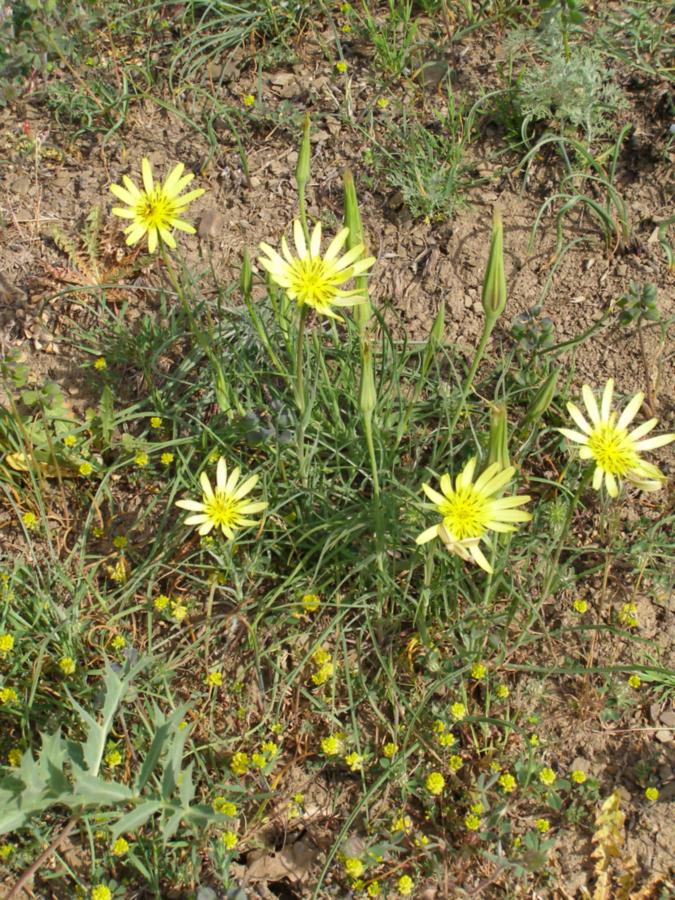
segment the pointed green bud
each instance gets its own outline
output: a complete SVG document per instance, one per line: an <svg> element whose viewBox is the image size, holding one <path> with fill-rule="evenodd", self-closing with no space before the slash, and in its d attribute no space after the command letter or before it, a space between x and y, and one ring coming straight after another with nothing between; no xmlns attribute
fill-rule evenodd
<svg viewBox="0 0 675 900"><path fill-rule="evenodd" d="M302 140L299 152L296 170L296 183L299 189L303 190L309 180L310 176L311 146L310 148L310 114L307 112L304 119Z"/></svg>
<svg viewBox="0 0 675 900"><path fill-rule="evenodd" d="M429 343L436 347L437 347L443 343L445 322L445 301L441 300L439 310L433 324L429 337Z"/></svg>
<svg viewBox="0 0 675 900"><path fill-rule="evenodd" d="M245 300L250 299L252 291L252 271L250 257L248 248L244 249L241 271L240 274L240 289Z"/></svg>
<svg viewBox="0 0 675 900"><path fill-rule="evenodd" d="M370 342L366 340L362 345L362 364L360 394L360 410L365 419L371 419L377 403L377 397L374 378L372 352Z"/></svg>
<svg viewBox="0 0 675 900"><path fill-rule="evenodd" d="M483 286L482 295L482 302L487 320L494 322L500 316L506 306L507 292L504 268L503 245L503 226L499 210L495 208L493 216L493 223L489 254Z"/></svg>
<svg viewBox="0 0 675 900"><path fill-rule="evenodd" d="M508 428L507 409L504 404L496 404L491 407L489 442L488 449L488 466L498 462L502 469L506 468L510 465L508 449Z"/></svg>
<svg viewBox="0 0 675 900"><path fill-rule="evenodd" d="M343 174L344 198L345 224L349 229L349 234L347 244L349 249L354 246L364 243L362 222L360 214L353 175L348 168Z"/></svg>
<svg viewBox="0 0 675 900"><path fill-rule="evenodd" d="M349 230L347 241L347 250L361 244L365 246L364 234L353 175L350 170L345 170L343 174L344 204L345 225ZM361 296L366 297L366 302L357 304L353 309L354 318L358 326L360 334L363 334L364 329L372 314L372 308L369 300L367 275L363 274L355 279L355 285Z"/></svg>
<svg viewBox="0 0 675 900"><path fill-rule="evenodd" d="M445 316L445 301L441 300L440 307L432 327L426 344L422 361L422 377L426 376L438 347L442 345L444 336Z"/></svg>
<svg viewBox="0 0 675 900"><path fill-rule="evenodd" d="M536 394L527 410L523 419L522 425L533 425L544 415L554 398L558 379L560 372L560 367L555 367L543 383Z"/></svg>

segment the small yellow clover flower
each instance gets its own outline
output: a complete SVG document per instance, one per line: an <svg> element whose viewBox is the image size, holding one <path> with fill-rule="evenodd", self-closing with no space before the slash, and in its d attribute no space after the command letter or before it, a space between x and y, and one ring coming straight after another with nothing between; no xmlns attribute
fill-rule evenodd
<svg viewBox="0 0 675 900"><path fill-rule="evenodd" d="M230 540L234 539L235 530L248 526L256 526L258 522L246 517L260 512L269 505L263 501L250 502L244 499L257 484L259 476L253 475L240 483L240 469L236 466L228 476L225 458L220 457L217 464L216 475L216 487L214 492L206 472L201 472L200 479L203 495L202 502L188 499L175 502L177 506L195 513L185 519L185 525L199 525L198 532L200 536L206 535L214 528L220 528L225 536Z"/></svg>
<svg viewBox="0 0 675 900"><path fill-rule="evenodd" d="M366 301L359 289L345 290L340 286L352 278L362 274L374 264L375 257L361 258L366 248L360 243L348 250L341 258L337 257L347 240L350 231L346 227L339 231L322 256L320 251L322 234L321 223L315 225L308 245L300 222L296 219L292 225L297 258L290 251L284 235L281 240L282 256L264 241L259 246L265 256L259 257L259 262L267 271L275 283L284 289L289 299L295 300L299 307L308 306L322 314L341 321L341 317L332 312L331 306L349 307Z"/></svg>
<svg viewBox="0 0 675 900"><path fill-rule="evenodd" d="M492 568L479 546L489 530L497 532L512 532L516 530L516 524L531 521L531 513L514 508L532 500L528 495L497 497L515 474L515 467L501 468L499 463L492 464L473 482L477 461L474 456L456 478L454 488L449 474L442 475L440 481L441 494L434 490L426 483L422 486L425 494L432 502L431 509L435 509L442 517L441 522L427 529L415 539L417 544L424 544L439 536L449 552L455 553L464 560L473 559L485 572L492 573Z"/></svg>
<svg viewBox="0 0 675 900"><path fill-rule="evenodd" d="M58 666L62 673L67 676L73 675L76 669L76 665L75 661L72 657L68 656L64 656L59 659Z"/></svg>
<svg viewBox="0 0 675 900"><path fill-rule="evenodd" d="M126 839L120 836L113 844L111 850L112 855L120 857L125 855L128 853L130 845Z"/></svg>
<svg viewBox="0 0 675 900"><path fill-rule="evenodd" d="M675 434L665 434L642 440L658 423L658 418L651 418L629 432L627 428L637 414L644 400L642 391L633 397L620 415L611 409L614 386L613 379L608 379L599 405L589 385L582 386L582 395L590 423L574 403L567 403L568 412L579 430L564 428L558 429L567 439L580 445L579 452L581 460L593 460L596 466L593 476L593 488L599 491L604 483L610 497L618 497L622 479L628 480L642 490L655 491L661 488L665 478L657 467L641 459L640 452L659 448L675 440Z"/></svg>
<svg viewBox="0 0 675 900"><path fill-rule="evenodd" d="M93 887L90 896L91 900L111 900L112 894L110 890L107 886L102 884L98 884Z"/></svg>
<svg viewBox="0 0 675 900"><path fill-rule="evenodd" d="M432 772L426 777L425 786L428 792L435 796L437 796L441 794L445 786L445 780L442 774L438 772Z"/></svg>
<svg viewBox="0 0 675 900"><path fill-rule="evenodd" d="M156 252L160 241L172 249L177 248L171 230L175 228L190 234L196 233L194 227L179 217L190 203L204 193L204 189L200 188L179 196L195 176L191 172L183 176L184 166L181 162L175 166L162 184L153 180L151 164L147 158L143 158L141 165L143 189L139 189L126 174L122 179L125 187L115 184L110 186L111 192L129 208L114 207L111 212L132 222L125 230L127 245L134 245L147 234L148 238L148 249L150 253Z"/></svg>

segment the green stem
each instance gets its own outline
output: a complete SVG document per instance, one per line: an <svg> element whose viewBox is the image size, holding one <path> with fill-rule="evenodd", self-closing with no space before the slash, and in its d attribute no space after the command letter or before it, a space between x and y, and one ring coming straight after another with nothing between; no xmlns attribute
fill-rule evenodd
<svg viewBox="0 0 675 900"><path fill-rule="evenodd" d="M305 183L298 183L298 204L300 220L305 238L305 239L309 245L310 238L308 222L306 212L306 204Z"/></svg>
<svg viewBox="0 0 675 900"><path fill-rule="evenodd" d="M380 492L379 477L373 437L372 414L363 414L363 423L369 457L373 487L373 492L375 497L379 502Z"/></svg>
<svg viewBox="0 0 675 900"><path fill-rule="evenodd" d="M446 441L450 440L458 420L464 409L468 395L470 391L479 366L484 354L488 341L498 318L493 318L486 318L484 325L482 334L470 369L463 385L459 403L451 420L448 430L448 437Z"/></svg>
<svg viewBox="0 0 675 900"><path fill-rule="evenodd" d="M427 614L428 604L434 567L433 558L433 548L430 548L426 556L424 567L424 579L423 588L417 610L414 623L419 633L423 645L427 647L431 646L427 625Z"/></svg>
<svg viewBox="0 0 675 900"><path fill-rule="evenodd" d="M570 504L563 527L561 535L551 559L538 607L540 609L548 598L556 576L558 572L558 566L561 554L572 523L575 512L582 494L592 477L593 469L589 466L586 471L582 476Z"/></svg>
<svg viewBox="0 0 675 900"><path fill-rule="evenodd" d="M296 340L295 377L295 383L294 388L295 398L301 418L303 417L306 407L306 399L305 395L303 366L304 358L304 337L307 315L307 308L304 304L300 309Z"/></svg>

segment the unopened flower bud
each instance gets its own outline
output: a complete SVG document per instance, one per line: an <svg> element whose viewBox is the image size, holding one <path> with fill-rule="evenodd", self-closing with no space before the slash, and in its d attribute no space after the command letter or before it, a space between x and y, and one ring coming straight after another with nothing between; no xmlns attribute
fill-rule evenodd
<svg viewBox="0 0 675 900"><path fill-rule="evenodd" d="M240 286L244 299L246 300L250 299L252 290L252 271L249 252L247 248L244 248L242 264L240 275Z"/></svg>
<svg viewBox="0 0 675 900"><path fill-rule="evenodd" d="M555 395L560 369L555 367L543 383L526 411L522 425L532 425L545 414Z"/></svg>
<svg viewBox="0 0 675 900"><path fill-rule="evenodd" d="M346 246L350 249L358 245L365 245L363 228L353 175L350 170L346 170L343 174L344 206L345 225L349 230ZM357 304L354 308L354 316L361 334L371 316L372 311L368 296L368 279L366 275L360 275L355 280L355 284L361 296L366 298L366 302Z"/></svg>
<svg viewBox="0 0 675 900"><path fill-rule="evenodd" d="M493 405L491 409L489 441L488 450L488 466L498 462L501 469L505 469L510 465L508 449L508 427L507 410L505 405L502 404L498 405Z"/></svg>
<svg viewBox="0 0 675 900"><path fill-rule="evenodd" d="M487 319L494 322L502 313L506 305L507 293L504 268L503 245L503 229L500 212L496 208L493 215L493 224L489 254L482 291L482 303Z"/></svg>
<svg viewBox="0 0 675 900"><path fill-rule="evenodd" d="M306 112L303 125L303 135L296 168L296 182L300 190L304 189L310 177L310 161L311 157L310 136L310 115Z"/></svg>

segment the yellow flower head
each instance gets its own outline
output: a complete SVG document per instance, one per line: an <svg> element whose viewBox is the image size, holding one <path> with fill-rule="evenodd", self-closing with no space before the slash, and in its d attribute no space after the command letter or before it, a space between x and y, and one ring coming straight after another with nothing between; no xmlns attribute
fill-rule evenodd
<svg viewBox="0 0 675 900"><path fill-rule="evenodd" d="M541 783L547 786L552 786L555 782L557 777L555 771L549 767L545 767L540 771L539 775L539 779Z"/></svg>
<svg viewBox="0 0 675 900"><path fill-rule="evenodd" d="M346 857L344 861L345 870L351 878L359 878L365 870L363 862L359 859L355 857Z"/></svg>
<svg viewBox="0 0 675 900"><path fill-rule="evenodd" d="M120 751L116 749L112 749L106 753L104 758L106 763L109 767L113 768L121 764L123 759L122 755Z"/></svg>
<svg viewBox="0 0 675 900"><path fill-rule="evenodd" d="M466 707L463 703L459 702L454 702L450 707L450 713L452 717L455 721L459 721L463 720L466 716L467 712Z"/></svg>
<svg viewBox="0 0 675 900"><path fill-rule="evenodd" d="M436 796L442 793L445 786L445 780L442 774L438 772L432 772L427 777L425 783L426 790L431 794Z"/></svg>
<svg viewBox="0 0 675 900"><path fill-rule="evenodd" d="M17 747L14 747L8 752L7 757L8 765L12 767L19 767L21 763L22 755L23 755L21 749Z"/></svg>
<svg viewBox="0 0 675 900"><path fill-rule="evenodd" d="M220 671L215 670L208 673L206 677L205 682L208 687L218 687L222 686L223 681L222 674Z"/></svg>
<svg viewBox="0 0 675 900"><path fill-rule="evenodd" d="M332 311L331 306L348 307L366 301L358 289L345 290L340 287L352 278L363 273L375 263L374 257L361 258L365 248L363 244L356 245L338 259L338 255L347 240L349 229L344 227L330 243L323 256L320 252L322 231L320 222L315 225L308 247L300 221L296 220L292 225L297 258L290 251L285 236L281 240L282 256L267 243L260 243L260 250L267 255L259 257L259 262L268 272L275 283L284 289L289 298L296 301L299 306L307 305L324 315L340 320L339 316Z"/></svg>
<svg viewBox="0 0 675 900"><path fill-rule="evenodd" d="M10 687L2 687L0 690L0 704L4 704L15 703L18 701L18 695L15 689Z"/></svg>
<svg viewBox="0 0 675 900"><path fill-rule="evenodd" d="M221 840L226 850L232 850L237 845L238 839L236 833L232 831L225 831L221 836Z"/></svg>
<svg viewBox="0 0 675 900"><path fill-rule="evenodd" d="M639 453L666 445L675 439L675 434L666 434L642 440L656 426L658 419L650 419L629 432L627 428L637 414L644 399L644 394L640 392L633 397L620 415L611 409L614 383L610 378L604 388L600 408L589 385L582 386L582 395L590 421L589 423L575 404L567 403L567 409L579 431L563 428L557 429L568 439L580 444L579 455L582 460L593 460L596 466L593 477L593 488L599 491L604 483L610 497L617 497L623 479L630 481L642 490L655 491L661 487L665 478L658 468L642 459Z"/></svg>
<svg viewBox="0 0 675 900"><path fill-rule="evenodd" d="M403 896L410 896L414 888L414 883L411 877L407 875L403 875L397 880L396 886L398 893Z"/></svg>
<svg viewBox="0 0 675 900"><path fill-rule="evenodd" d="M508 773L504 773L499 777L498 782L501 787L505 793L512 793L516 789L517 783L515 778L512 774Z"/></svg>
<svg viewBox="0 0 675 900"><path fill-rule="evenodd" d="M110 890L107 886L102 884L98 884L92 888L91 895L90 894L91 900L111 900L112 894Z"/></svg>
<svg viewBox="0 0 675 900"><path fill-rule="evenodd" d="M328 756L338 755L342 753L344 749L344 736L340 733L336 734L332 734L321 740L321 748L323 753Z"/></svg>
<svg viewBox="0 0 675 900"><path fill-rule="evenodd" d="M363 757L356 752L352 752L344 757L344 760L348 767L354 772L361 771L363 766Z"/></svg>
<svg viewBox="0 0 675 900"><path fill-rule="evenodd" d="M3 656L11 652L14 646L15 641L13 636L9 633L0 634L0 656Z"/></svg>
<svg viewBox="0 0 675 900"><path fill-rule="evenodd" d="M535 822L535 826L540 833L544 834L550 831L550 823L548 819L542 818L538 818Z"/></svg>
<svg viewBox="0 0 675 900"><path fill-rule="evenodd" d="M244 775L248 772L250 764L249 758L247 754L243 752L237 752L232 758L230 764L230 768L233 773L237 775Z"/></svg>
<svg viewBox="0 0 675 900"><path fill-rule="evenodd" d="M111 849L112 855L117 856L123 856L127 854L129 850L129 844L127 840L123 837L119 837L113 844Z"/></svg>
<svg viewBox="0 0 675 900"><path fill-rule="evenodd" d="M583 784L587 780L587 776L584 770L576 769L571 772L571 780L578 784Z"/></svg>
<svg viewBox="0 0 675 900"><path fill-rule="evenodd" d="M480 816L473 813L470 813L465 816L464 822L467 829L471 831L477 831L481 826L481 821Z"/></svg>
<svg viewBox="0 0 675 900"><path fill-rule="evenodd" d="M383 754L387 759L391 759L397 753L399 748L397 744L393 742L388 742L383 746L382 750Z"/></svg>
<svg viewBox="0 0 675 900"><path fill-rule="evenodd" d="M471 669L471 677L477 680L481 680L486 676L487 670L485 664L478 662L473 665Z"/></svg>
<svg viewBox="0 0 675 900"><path fill-rule="evenodd" d="M29 530L34 530L36 527L38 522L38 518L35 513L31 511L26 511L22 517L22 521L25 527Z"/></svg>
<svg viewBox="0 0 675 900"><path fill-rule="evenodd" d="M511 532L516 530L516 524L529 521L532 517L530 513L514 508L528 502L531 498L527 495L499 497L495 496L508 484L515 472L514 466L501 469L498 463L492 464L473 482L477 460L473 457L456 478L454 488L449 474L445 474L440 478L441 495L427 484L423 484L424 493L432 502L432 506L442 517L442 521L424 531L416 539L416 544L423 544L439 536L449 551L455 553L465 560L472 558L486 572L491 573L492 569L479 546L488 530L499 532Z"/></svg>
<svg viewBox="0 0 675 900"><path fill-rule="evenodd" d="M449 767L452 772L455 773L461 769L463 765L463 761L461 756L457 755L450 756Z"/></svg>
<svg viewBox="0 0 675 900"><path fill-rule="evenodd" d="M306 593L301 598L301 602L303 609L306 613L313 613L319 608L321 601L319 595L312 593Z"/></svg>
<svg viewBox="0 0 675 900"><path fill-rule="evenodd" d="M75 660L69 656L64 656L59 660L58 665L63 674L67 676L71 675L75 672L76 666Z"/></svg>
<svg viewBox="0 0 675 900"><path fill-rule="evenodd" d="M111 192L129 208L116 207L112 209L113 214L132 221L125 230L127 245L134 245L148 233L148 249L150 253L156 252L160 240L170 248L175 250L176 245L171 229L175 228L190 234L196 233L194 227L180 218L190 203L206 191L200 188L179 196L195 176L191 173L183 175L184 167L182 163L177 164L162 184L154 182L150 162L144 157L141 166L143 189L139 189L127 176L121 177L125 187L115 184L110 186Z"/></svg>
<svg viewBox="0 0 675 900"><path fill-rule="evenodd" d="M212 808L215 813L224 815L228 817L235 817L237 814L237 809L236 805L222 796L216 796L212 802Z"/></svg>
<svg viewBox="0 0 675 900"><path fill-rule="evenodd" d="M245 516L263 511L269 505L264 501L250 502L244 499L258 482L259 475L253 475L240 483L240 469L236 466L228 476L225 458L220 457L217 464L216 477L216 487L214 492L206 472L202 472L200 479L203 495L202 501L180 500L176 502L177 506L195 513L185 520L185 525L199 525L198 531L201 536L206 535L214 528L220 528L227 539L234 539L235 530L247 526L256 526L257 522Z"/></svg>
<svg viewBox="0 0 675 900"><path fill-rule="evenodd" d="M645 798L651 802L655 802L659 798L660 794L658 789L652 786L645 789Z"/></svg>

